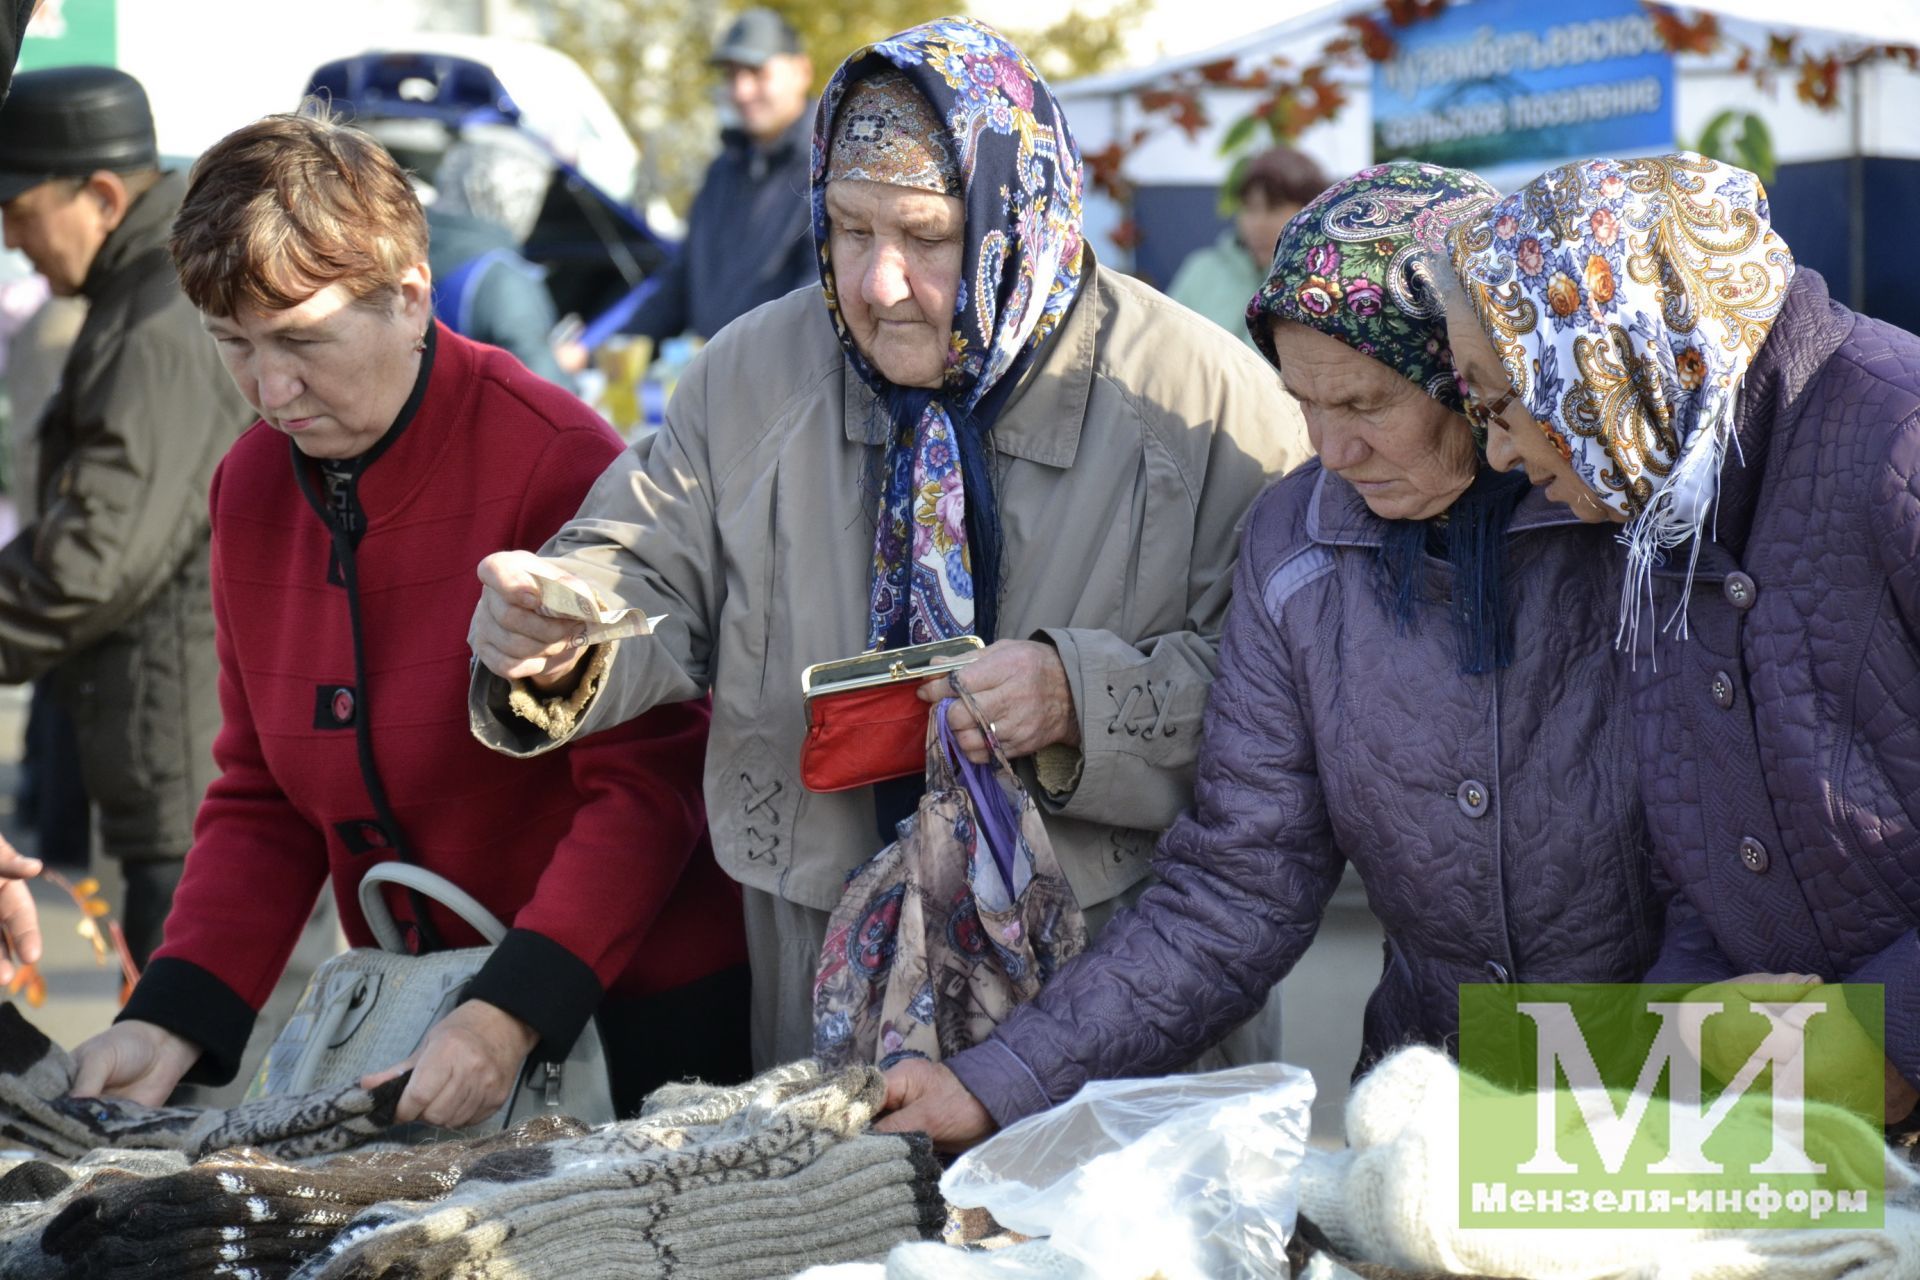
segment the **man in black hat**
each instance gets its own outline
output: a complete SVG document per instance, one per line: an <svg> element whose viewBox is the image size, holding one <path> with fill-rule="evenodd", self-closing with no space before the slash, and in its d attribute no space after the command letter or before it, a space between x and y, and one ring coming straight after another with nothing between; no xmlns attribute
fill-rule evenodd
<svg viewBox="0 0 1920 1280"><path fill-rule="evenodd" d="M723 75L739 126L722 131L723 150L710 167L689 216L689 234L678 255L664 270L659 287L638 310L628 329L658 340L687 332L708 338L739 315L819 279L810 235L808 201L813 67L794 29L774 11L757 7L743 12L730 26L710 60Z"/></svg>
<svg viewBox="0 0 1920 1280"><path fill-rule="evenodd" d="M39 425L41 452L37 517L0 551L0 682L23 682L43 675L75 720L85 785L98 804L103 851L121 863L126 885L121 917L137 964L157 946L202 794L215 772L211 746L220 722L213 620L208 603L208 486L217 462L252 417L174 276L166 240L186 189L183 175L160 172L152 117L143 87L123 71L69 66L20 74L0 115L0 211L7 247L22 250L59 295L86 297L90 309ZM19 922L15 884L0 892L0 921L15 929Z"/></svg>

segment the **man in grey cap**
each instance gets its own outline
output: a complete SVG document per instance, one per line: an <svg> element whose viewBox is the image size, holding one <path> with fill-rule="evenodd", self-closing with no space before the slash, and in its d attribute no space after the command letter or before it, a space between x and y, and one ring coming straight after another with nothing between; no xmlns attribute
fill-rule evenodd
<svg viewBox="0 0 1920 1280"><path fill-rule="evenodd" d="M706 339L744 312L819 280L809 228L808 198L813 67L793 28L774 11L756 7L743 12L727 30L710 60L721 70L739 126L722 131L723 150L710 167L689 216L689 234L677 257L665 268L659 286L637 312L628 329L658 340L689 332Z"/></svg>
<svg viewBox="0 0 1920 1280"><path fill-rule="evenodd" d="M191 837L194 813L215 769L211 745L220 724L213 618L209 607L207 498L214 467L251 417L175 277L166 241L186 188L183 176L159 170L154 127L145 91L130 75L105 67L67 67L20 74L0 115L0 209L7 247L23 251L58 296L83 296L90 308L39 425L40 447L36 518L0 551L0 682L17 683L45 675L76 723L84 782L98 805L103 851L120 863L125 880L123 924L137 964L156 946ZM18 927L20 884L0 886L0 922Z"/></svg>

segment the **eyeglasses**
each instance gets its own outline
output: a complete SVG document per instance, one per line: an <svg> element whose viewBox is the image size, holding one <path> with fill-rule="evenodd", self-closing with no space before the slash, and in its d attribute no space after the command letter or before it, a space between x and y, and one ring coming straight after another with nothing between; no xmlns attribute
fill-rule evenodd
<svg viewBox="0 0 1920 1280"><path fill-rule="evenodd" d="M1489 403L1481 401L1470 389L1464 377L1456 371L1455 376L1456 385L1462 397L1464 414L1478 431L1485 433L1497 422L1503 430L1512 430L1501 415L1518 397L1518 390L1512 387Z"/></svg>

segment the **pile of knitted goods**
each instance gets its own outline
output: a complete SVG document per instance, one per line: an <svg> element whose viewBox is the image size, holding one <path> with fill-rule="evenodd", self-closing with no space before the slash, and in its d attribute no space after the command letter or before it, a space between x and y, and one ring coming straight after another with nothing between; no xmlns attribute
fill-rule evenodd
<svg viewBox="0 0 1920 1280"><path fill-rule="evenodd" d="M370 1140L392 1125L394 1109L405 1086L403 1077L372 1091L348 1086L295 1097L265 1099L226 1109L148 1107L122 1100L69 1097L75 1071L72 1059L8 1004L0 1005L0 1142L71 1160L103 1148L179 1152L189 1159L226 1148L250 1146L283 1158L298 1158L345 1150Z"/></svg>
<svg viewBox="0 0 1920 1280"><path fill-rule="evenodd" d="M0 1276L21 1280L61 1277L232 1277L236 1280L568 1276L785 1277L809 1265L881 1257L895 1244L938 1237L944 1216L937 1161L925 1139L868 1133L884 1094L880 1075L868 1066L824 1076L814 1063L793 1063L736 1088L672 1085L653 1094L639 1119L588 1129L568 1119L534 1120L492 1137L415 1147L375 1146L339 1154L389 1124L399 1089L355 1090L215 1112L69 1099L72 1063L6 1006L0 1017L0 1134L54 1157L0 1165Z"/></svg>

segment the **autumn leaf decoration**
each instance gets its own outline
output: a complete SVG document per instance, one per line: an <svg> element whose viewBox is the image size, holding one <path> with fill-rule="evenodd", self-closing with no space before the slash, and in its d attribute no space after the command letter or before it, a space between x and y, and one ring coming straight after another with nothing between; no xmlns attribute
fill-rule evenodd
<svg viewBox="0 0 1920 1280"><path fill-rule="evenodd" d="M120 925L111 918L111 908L100 895L99 879L90 876L75 882L50 869L42 872L39 878L66 892L82 915L75 929L92 947L97 967L105 967L116 962L121 974L120 1003L125 1003L139 975ZM23 962L16 965L14 974L6 986L7 994L21 997L32 1009L42 1007L46 996L45 979L37 964Z"/></svg>

